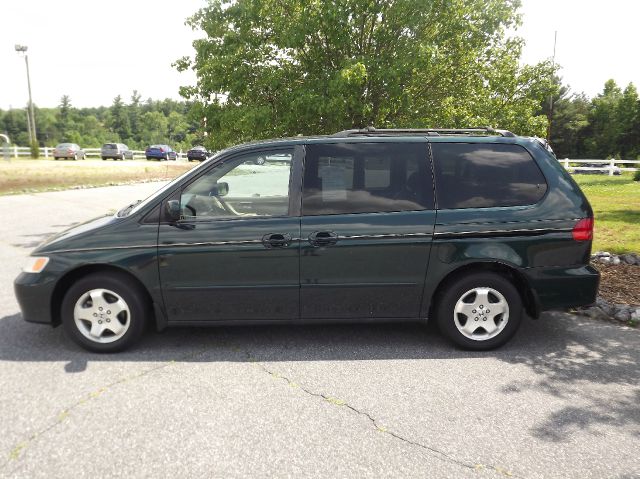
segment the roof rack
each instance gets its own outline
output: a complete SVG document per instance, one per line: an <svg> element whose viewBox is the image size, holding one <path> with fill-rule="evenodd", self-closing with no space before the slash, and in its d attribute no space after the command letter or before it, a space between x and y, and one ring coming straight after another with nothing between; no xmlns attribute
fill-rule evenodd
<svg viewBox="0 0 640 479"><path fill-rule="evenodd" d="M453 128L449 129L445 128L413 129L378 129L371 126L361 129L356 129L344 130L336 133L330 136L337 137L364 136L373 136L418 135L434 136L449 135L465 135L488 136L493 135L505 137L515 137L515 134L507 130L494 129L490 127L458 129Z"/></svg>

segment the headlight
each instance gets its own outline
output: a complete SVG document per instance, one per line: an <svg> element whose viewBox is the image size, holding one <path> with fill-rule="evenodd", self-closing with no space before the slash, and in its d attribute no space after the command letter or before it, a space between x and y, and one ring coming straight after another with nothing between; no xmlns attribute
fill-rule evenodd
<svg viewBox="0 0 640 479"><path fill-rule="evenodd" d="M28 273L39 273L44 270L49 261L49 257L30 257L28 262L23 269L23 272Z"/></svg>

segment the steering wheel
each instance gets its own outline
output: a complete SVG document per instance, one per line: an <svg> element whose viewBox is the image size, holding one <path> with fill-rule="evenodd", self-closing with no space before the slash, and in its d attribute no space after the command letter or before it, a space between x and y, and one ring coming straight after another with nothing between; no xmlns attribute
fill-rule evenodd
<svg viewBox="0 0 640 479"><path fill-rule="evenodd" d="M237 212L230 207L227 202L223 200L221 196L215 195L210 195L210 198L214 198L216 201L225 212L231 215L237 215Z"/></svg>
<svg viewBox="0 0 640 479"><path fill-rule="evenodd" d="M191 216L196 217L196 212L195 208L187 204L183 207L189 210L191 214Z"/></svg>

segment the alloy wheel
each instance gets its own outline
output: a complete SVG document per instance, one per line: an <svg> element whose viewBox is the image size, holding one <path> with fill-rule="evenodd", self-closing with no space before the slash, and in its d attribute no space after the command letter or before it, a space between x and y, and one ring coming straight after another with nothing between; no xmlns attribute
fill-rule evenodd
<svg viewBox="0 0 640 479"><path fill-rule="evenodd" d="M131 322L131 315L129 307L122 297L109 289L92 289L81 295L75 304L73 314L75 325L82 335L91 341L99 343L110 343L116 341L126 334Z"/></svg>
<svg viewBox="0 0 640 479"><path fill-rule="evenodd" d="M504 296L497 290L487 287L476 287L462 294L456 303L454 310L454 322L459 332L467 338L478 341L482 341L490 339L501 333L507 324L509 317L509 306Z"/></svg>

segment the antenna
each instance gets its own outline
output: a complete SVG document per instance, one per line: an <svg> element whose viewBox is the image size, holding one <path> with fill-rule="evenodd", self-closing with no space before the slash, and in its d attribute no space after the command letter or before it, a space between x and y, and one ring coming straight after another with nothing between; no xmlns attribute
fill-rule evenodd
<svg viewBox="0 0 640 479"><path fill-rule="evenodd" d="M547 138L547 142L549 142L551 137L551 129L553 117L553 94L550 94L549 101L549 116L548 121ZM555 69L555 60L557 40L557 29L554 33L554 41L552 61L552 68Z"/></svg>

